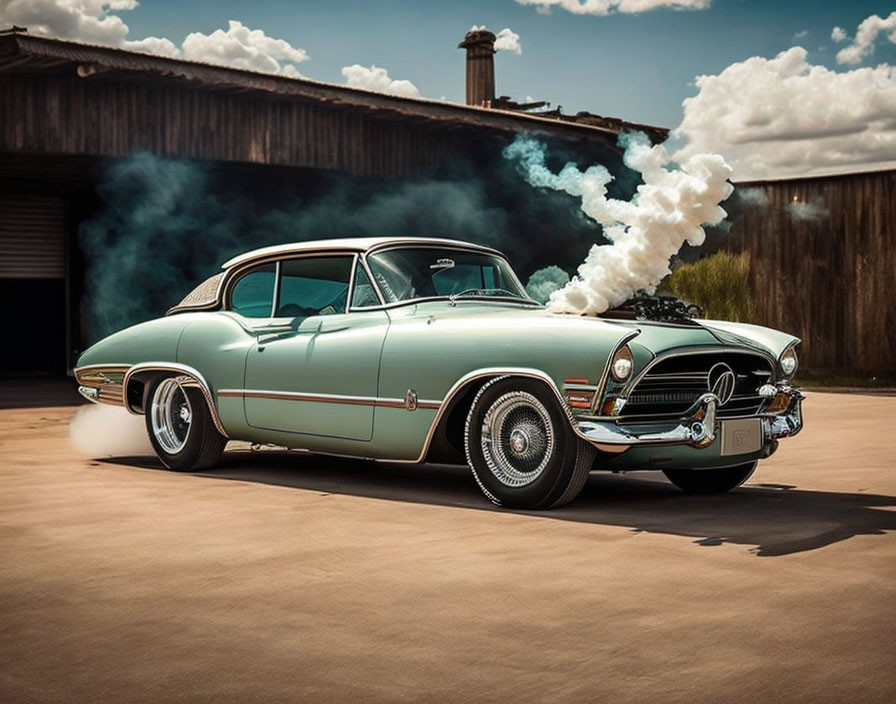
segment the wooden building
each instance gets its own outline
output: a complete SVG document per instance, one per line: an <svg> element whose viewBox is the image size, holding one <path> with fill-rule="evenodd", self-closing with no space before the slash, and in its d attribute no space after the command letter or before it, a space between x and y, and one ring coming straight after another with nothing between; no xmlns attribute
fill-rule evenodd
<svg viewBox="0 0 896 704"><path fill-rule="evenodd" d="M748 190L751 203L735 221L729 236L728 248L749 252L751 263L751 285L759 322L794 334L802 338L801 362L805 367L851 375L896 378L896 187L896 170L736 184L739 190Z"/></svg>
<svg viewBox="0 0 896 704"><path fill-rule="evenodd" d="M660 142L667 130L593 116L534 115L516 111L392 96L340 86L32 36L20 31L0 32L0 296L4 300L30 300L31 306L18 308L7 321L29 345L13 350L4 345L5 372L69 370L83 341L79 313L83 267L77 247L77 227L97 208L96 185L106 163L139 152L269 170L271 181L329 172L379 179L422 177L435 172L446 159L492 156L520 132L562 142L569 150L598 160L609 152L617 152L616 142L621 129L641 129ZM488 46L489 36L476 41L476 61L491 62ZM494 82L475 93L494 90Z"/></svg>

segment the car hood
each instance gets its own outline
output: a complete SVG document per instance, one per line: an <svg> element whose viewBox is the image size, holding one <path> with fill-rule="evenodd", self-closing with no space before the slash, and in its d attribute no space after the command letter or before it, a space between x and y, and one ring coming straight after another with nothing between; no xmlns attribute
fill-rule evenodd
<svg viewBox="0 0 896 704"><path fill-rule="evenodd" d="M399 318L421 316L466 328L473 325L486 326L497 334L506 331L518 332L522 330L543 331L547 329L555 333L559 345L565 336L586 337L597 335L615 336L620 339L636 333L630 344L644 348L650 355L660 355L671 349L714 346L743 347L777 359L788 347L800 341L794 336L761 326L712 320L696 320L680 323L618 319L557 313L553 313L544 308L525 307L513 304L470 302L458 301L455 306L447 302L436 301L390 310L390 316Z"/></svg>

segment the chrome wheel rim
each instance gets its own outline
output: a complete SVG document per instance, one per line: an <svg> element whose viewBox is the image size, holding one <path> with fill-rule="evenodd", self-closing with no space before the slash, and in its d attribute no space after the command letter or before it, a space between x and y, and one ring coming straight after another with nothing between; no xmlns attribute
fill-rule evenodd
<svg viewBox="0 0 896 704"><path fill-rule="evenodd" d="M188 398L183 388L173 379L164 379L158 386L153 397L151 408L151 424L154 437L165 452L172 455L176 454L184 448L190 431L193 412Z"/></svg>
<svg viewBox="0 0 896 704"><path fill-rule="evenodd" d="M498 481L510 487L521 487L532 483L542 474L553 453L555 440L551 420L547 410L539 400L529 393L516 391L504 394L493 403L483 417L481 432L481 449L487 466Z"/></svg>

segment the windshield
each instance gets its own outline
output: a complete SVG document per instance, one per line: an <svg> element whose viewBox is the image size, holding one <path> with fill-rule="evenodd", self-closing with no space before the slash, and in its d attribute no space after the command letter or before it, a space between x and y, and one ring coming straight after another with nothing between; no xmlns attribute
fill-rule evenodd
<svg viewBox="0 0 896 704"><path fill-rule="evenodd" d="M499 257L483 253L436 247L393 249L375 253L366 258L370 269L387 303L434 297L498 297L519 299L531 302L507 262Z"/></svg>

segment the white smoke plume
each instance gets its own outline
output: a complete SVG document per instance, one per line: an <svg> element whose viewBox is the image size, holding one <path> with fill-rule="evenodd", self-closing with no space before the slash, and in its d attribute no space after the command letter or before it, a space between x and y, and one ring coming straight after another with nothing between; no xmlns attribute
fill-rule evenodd
<svg viewBox="0 0 896 704"><path fill-rule="evenodd" d="M145 456L154 454L146 432L143 416L134 415L122 408L99 404L92 404L78 409L70 424L70 444L76 450L92 458L106 457Z"/></svg>
<svg viewBox="0 0 896 704"><path fill-rule="evenodd" d="M728 214L718 205L732 194L733 187L727 180L732 170L721 156L712 154L695 154L676 167L663 145L651 146L645 134L626 135L620 140L626 148L623 163L640 174L643 180L631 202L607 198L607 186L614 177L602 166L592 166L583 172L570 162L556 175L545 165L545 146L530 138L519 137L505 149L505 157L518 161L526 179L533 186L558 190L580 198L582 211L601 225L611 244L593 245L577 274L568 284L551 295L547 306L553 311L580 314L598 314L624 302L640 291L652 292L669 271L669 261L686 242L696 247L703 243L706 235L701 225L714 225L723 221Z"/></svg>

